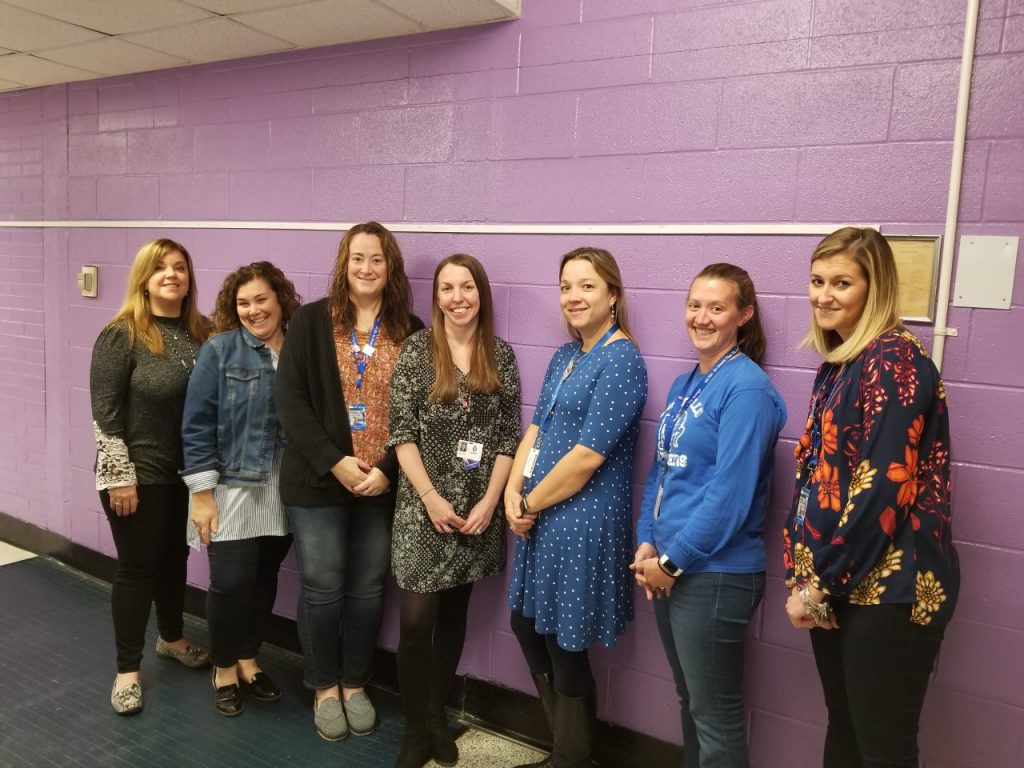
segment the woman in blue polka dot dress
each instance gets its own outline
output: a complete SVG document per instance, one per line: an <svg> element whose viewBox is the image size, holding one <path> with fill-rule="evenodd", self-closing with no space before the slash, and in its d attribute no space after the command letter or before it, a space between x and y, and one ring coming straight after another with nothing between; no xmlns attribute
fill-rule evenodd
<svg viewBox="0 0 1024 768"><path fill-rule="evenodd" d="M647 392L647 370L628 327L626 304L619 268L609 251L582 247L563 256L560 267L560 306L575 340L559 348L549 364L532 423L519 446L505 493L505 513L517 540L509 596L512 626L528 663L555 739L552 754L537 766L589 767L595 717L594 682L586 650L597 640L610 647L633 616L633 590L628 566L632 557L632 504L633 452Z"/></svg>

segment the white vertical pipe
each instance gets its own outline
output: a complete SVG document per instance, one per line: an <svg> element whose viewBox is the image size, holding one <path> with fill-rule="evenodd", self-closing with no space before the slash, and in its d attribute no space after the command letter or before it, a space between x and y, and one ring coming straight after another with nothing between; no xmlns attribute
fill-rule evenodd
<svg viewBox="0 0 1024 768"><path fill-rule="evenodd" d="M945 341L949 331L947 326L953 262L964 158L971 80L980 0L968 0L961 63L949 184L944 232L942 243L932 357L936 366L941 372Z"/></svg>

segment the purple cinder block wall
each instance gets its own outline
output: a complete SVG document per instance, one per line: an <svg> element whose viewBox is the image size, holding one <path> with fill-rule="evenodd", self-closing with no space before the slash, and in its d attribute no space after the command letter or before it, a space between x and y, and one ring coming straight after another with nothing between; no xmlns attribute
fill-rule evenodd
<svg viewBox="0 0 1024 768"><path fill-rule="evenodd" d="M145 228L0 228L0 510L109 555L114 549L93 488L88 372L91 343L119 304L129 262L140 244L157 235L179 239L194 254L202 306L209 310L222 277L238 264L268 257L282 266L309 300L323 295L340 233L272 229L166 229L160 220L475 222L561 223L875 221L889 233L942 233L965 4L957 0L761 0L525 0L520 22L0 94L0 220L139 220ZM706 262L732 259L754 274L770 339L767 368L790 405L769 517L770 587L750 635L748 704L754 766L817 766L826 718L806 636L784 620L778 531L789 495L792 446L806 407L815 358L795 346L807 328L806 272L813 236L719 236L402 234L419 311L427 316L432 268L443 255L462 250L481 257L495 285L499 332L514 343L523 371L526 423L551 349L562 341L555 285L559 254L585 242L607 247L620 258L653 383L639 453L638 479L651 456L652 426L673 376L693 363L680 319L689 278ZM944 370L954 423L956 533L964 571L963 601L949 631L924 713L920 743L927 768L1015 768L1024 762L1024 518L1018 513L1024 488L1024 270L1018 268L1010 311L953 308ZM1024 0L982 0L958 233L1024 235ZM615 648L594 651L602 718L668 740L679 740L673 689L648 606L638 596L637 619ZM507 624L502 577L477 588L462 672L526 690L529 677ZM80 298L73 278L83 262L101 266L99 299ZM288 561L277 610L293 616L298 581ZM380 642L394 648L398 628L392 603ZM191 557L190 582L205 585L205 557Z"/></svg>

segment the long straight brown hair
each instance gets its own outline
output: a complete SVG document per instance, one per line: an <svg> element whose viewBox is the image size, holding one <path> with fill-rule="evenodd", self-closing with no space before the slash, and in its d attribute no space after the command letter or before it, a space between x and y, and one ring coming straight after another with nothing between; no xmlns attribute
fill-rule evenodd
<svg viewBox="0 0 1024 768"><path fill-rule="evenodd" d="M436 268L433 281L432 322L432 354L434 370L434 384L428 396L428 403L450 403L455 400L458 388L456 368L452 358L445 331L445 317L438 303L439 275L445 267L451 265L464 267L470 272L477 289L480 303L469 371L466 376L467 387L471 393L488 394L495 392L501 388L496 358L492 295L487 275L481 263L471 255L458 253L443 259Z"/></svg>
<svg viewBox="0 0 1024 768"><path fill-rule="evenodd" d="M395 342L402 342L408 335L411 327L410 318L413 306L413 299L400 248L392 233L378 222L368 222L352 226L345 234L339 245L339 250L331 280L331 287L328 301L333 323L350 330L355 324L355 308L349 295L348 270L351 240L358 234L375 235L380 241L387 269L381 309L381 325L386 335Z"/></svg>

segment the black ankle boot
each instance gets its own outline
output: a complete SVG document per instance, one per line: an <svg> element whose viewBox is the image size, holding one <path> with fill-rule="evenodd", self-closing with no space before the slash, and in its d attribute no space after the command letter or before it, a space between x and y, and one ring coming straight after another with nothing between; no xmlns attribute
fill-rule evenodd
<svg viewBox="0 0 1024 768"><path fill-rule="evenodd" d="M407 723L404 734L402 748L394 768L422 768L431 758L431 740L424 724L411 725Z"/></svg>

